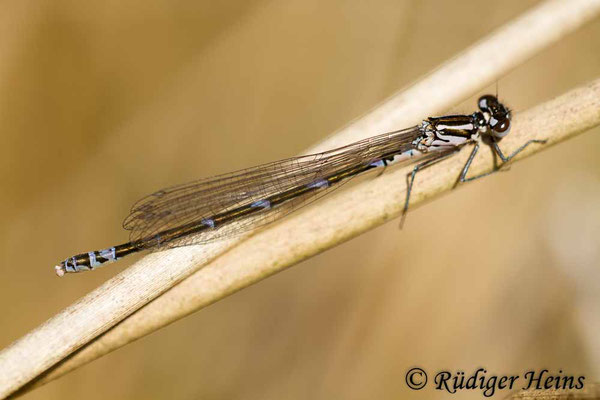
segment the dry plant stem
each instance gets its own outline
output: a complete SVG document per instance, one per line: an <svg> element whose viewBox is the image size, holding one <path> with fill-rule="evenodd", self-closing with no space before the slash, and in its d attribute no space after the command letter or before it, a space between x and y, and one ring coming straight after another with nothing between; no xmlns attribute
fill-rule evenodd
<svg viewBox="0 0 600 400"><path fill-rule="evenodd" d="M46 381L154 330L199 308L299 261L344 241L397 215L404 188L402 174L395 171L363 184L315 207L268 229L222 257L217 257L241 241L231 240L208 245L183 248L149 255L16 342L0 353L0 398L6 397L84 345L88 347L43 377ZM553 0L538 6L455 58L403 93L395 96L324 144L319 148L326 148L412 123L427 115L433 115L487 85L505 72L595 16L600 10L600 1L580 0L565 1ZM412 199L414 205L451 187L457 176L442 171L460 161L453 159L442 166L422 173ZM550 144L563 139L565 131L547 130L544 123L532 117L520 117L511 136L506 142L507 148L527 136L522 132L543 128L544 136L552 137ZM201 271L144 310L89 345L92 340L203 266ZM570 133L581 131L594 124L581 113L585 110L591 114L590 105L576 104L580 121L577 125L570 117L557 126L572 123ZM484 158L473 166L472 173L484 170L489 161ZM597 95L597 85L587 89Z"/></svg>

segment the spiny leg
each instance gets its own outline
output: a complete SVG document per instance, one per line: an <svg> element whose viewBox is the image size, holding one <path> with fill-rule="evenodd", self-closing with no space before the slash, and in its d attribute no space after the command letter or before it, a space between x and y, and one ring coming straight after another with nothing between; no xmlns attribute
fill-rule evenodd
<svg viewBox="0 0 600 400"><path fill-rule="evenodd" d="M407 181L407 188L404 207L402 213L400 222L399 227L402 228L405 220L408 209L410 197L415 178L417 172L433 165L445 159L454 154L460 150L460 148L454 148L449 151L442 152L434 158L425 161L421 163L416 165L411 173L406 175Z"/></svg>
<svg viewBox="0 0 600 400"><path fill-rule="evenodd" d="M495 165L493 170L489 172L478 175L474 177L466 178L469 169L480 147L479 142L476 142L474 147L470 155L461 172L458 183L468 182L474 180L478 179L497 172L500 168Z"/></svg>
<svg viewBox="0 0 600 400"><path fill-rule="evenodd" d="M522 151L529 145L533 143L538 143L543 144L547 142L547 140L543 140L531 139L517 149L511 154L507 158L504 154L499 147L497 142L492 142L492 147L497 155L500 157L503 163L500 167L495 166L493 170L470 178L466 178L466 175L477 152L479 148L479 143L476 144L473 150L462 171L460 178L461 183L475 180L492 174L500 170L511 160L518 154Z"/></svg>
<svg viewBox="0 0 600 400"><path fill-rule="evenodd" d="M508 162L514 157L522 151L529 145L533 143L545 144L548 141L546 140L531 139L517 149L510 155L506 157L501 150L498 145L497 142L493 142L492 146L493 146L495 150L498 155L502 160L504 163Z"/></svg>
<svg viewBox="0 0 600 400"><path fill-rule="evenodd" d="M460 178L459 177L460 182L465 182L467 172L471 165L471 164L475 157L479 149L479 142L475 142L475 144L468 159L465 164L461 173Z"/></svg>

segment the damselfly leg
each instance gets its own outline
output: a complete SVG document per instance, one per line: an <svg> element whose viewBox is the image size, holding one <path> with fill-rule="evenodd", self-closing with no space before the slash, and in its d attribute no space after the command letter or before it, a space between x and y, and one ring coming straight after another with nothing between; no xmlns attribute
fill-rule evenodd
<svg viewBox="0 0 600 400"><path fill-rule="evenodd" d="M409 205L410 198L412 191L413 186L415 179L417 173L446 159L453 155L461 149L458 147L456 148L452 148L446 151L436 154L436 157L425 161L416 165L413 169L412 172L406 175L407 187L404 205L399 225L401 230L405 221L405 220Z"/></svg>
<svg viewBox="0 0 600 400"><path fill-rule="evenodd" d="M533 143L544 144L548 141L547 140L531 139L521 146L508 156L505 156L495 140L492 142L491 146L494 151L494 153L498 155L502 161L501 166L495 166L493 170L491 171L467 178L466 176L471 165L479 148L479 142L476 142L472 151L462 171L459 179L460 183L469 182L490 175L499 171L506 167L506 166L511 160L528 146Z"/></svg>

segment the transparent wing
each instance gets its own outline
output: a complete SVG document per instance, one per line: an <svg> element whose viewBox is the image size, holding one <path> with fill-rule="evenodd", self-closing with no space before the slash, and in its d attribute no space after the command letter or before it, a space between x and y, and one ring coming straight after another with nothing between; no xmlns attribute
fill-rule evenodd
<svg viewBox="0 0 600 400"><path fill-rule="evenodd" d="M417 128L410 128L405 130L388 133L362 140L340 148L320 153L281 160L238 171L163 189L143 198L134 204L129 215L123 223L124 228L130 230L130 240L148 247L156 247L156 241L146 239L165 231L190 224L197 223L223 213L258 202L276 194L313 184L324 178L357 166L368 165L388 154L400 152L411 148ZM207 242L237 235L260 226L274 221L333 190L349 180L351 176L330 187L322 187L294 197L276 206L263 209L249 217L234 219L227 223L165 243L160 247L175 247Z"/></svg>

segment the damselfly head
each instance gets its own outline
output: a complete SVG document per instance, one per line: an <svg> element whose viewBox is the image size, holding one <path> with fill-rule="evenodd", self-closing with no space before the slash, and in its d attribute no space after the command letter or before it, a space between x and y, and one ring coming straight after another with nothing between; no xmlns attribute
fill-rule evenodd
<svg viewBox="0 0 600 400"><path fill-rule="evenodd" d="M478 102L478 106L487 118L487 123L490 129L490 134L497 139L501 139L509 133L510 129L510 123L511 115L510 110L506 107L493 95L483 95Z"/></svg>

